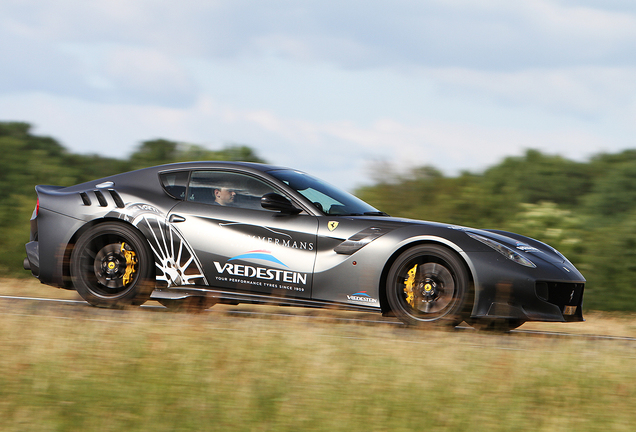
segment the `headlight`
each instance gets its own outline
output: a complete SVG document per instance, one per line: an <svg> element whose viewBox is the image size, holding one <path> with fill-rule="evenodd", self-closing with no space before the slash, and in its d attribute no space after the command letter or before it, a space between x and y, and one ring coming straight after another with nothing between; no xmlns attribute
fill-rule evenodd
<svg viewBox="0 0 636 432"><path fill-rule="evenodd" d="M495 250L503 255L507 258L517 263L527 267L536 268L536 265L531 261L512 249L507 246L496 241L480 235L473 233L467 232L465 233L475 240L479 241Z"/></svg>

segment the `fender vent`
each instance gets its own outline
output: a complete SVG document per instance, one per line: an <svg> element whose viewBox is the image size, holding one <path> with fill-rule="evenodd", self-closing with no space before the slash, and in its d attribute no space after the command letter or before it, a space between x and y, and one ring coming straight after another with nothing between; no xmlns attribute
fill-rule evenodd
<svg viewBox="0 0 636 432"><path fill-rule="evenodd" d="M104 196L101 191L97 190L94 191L94 192L98 201L100 206L105 207L107 206L107 202Z"/></svg>
<svg viewBox="0 0 636 432"><path fill-rule="evenodd" d="M114 201L118 208L123 208L126 206L125 205L120 195L114 189L110 189L108 190L112 197Z"/></svg>
<svg viewBox="0 0 636 432"><path fill-rule="evenodd" d="M80 195L81 198L83 203L85 206L89 206L92 204L90 199L88 195L84 192L81 192Z"/></svg>

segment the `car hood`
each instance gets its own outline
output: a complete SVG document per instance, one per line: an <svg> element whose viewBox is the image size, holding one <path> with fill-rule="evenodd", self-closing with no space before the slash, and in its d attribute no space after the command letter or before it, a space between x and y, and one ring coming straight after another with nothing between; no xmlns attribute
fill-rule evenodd
<svg viewBox="0 0 636 432"><path fill-rule="evenodd" d="M449 235L443 237L456 237L450 234L451 231L476 234L501 243L522 254L539 258L552 263L559 264L569 262L566 258L554 248L538 240L515 233L500 230L490 229L480 229L451 224L394 217L368 216L364 216L363 218L374 222L379 225L390 225L395 228L402 227L409 227L414 228L421 226L425 233L429 233L433 230L441 234L444 230L449 230ZM460 247L466 250L473 249L470 245L474 245L475 250L484 250L484 245L466 234L466 241L461 243Z"/></svg>

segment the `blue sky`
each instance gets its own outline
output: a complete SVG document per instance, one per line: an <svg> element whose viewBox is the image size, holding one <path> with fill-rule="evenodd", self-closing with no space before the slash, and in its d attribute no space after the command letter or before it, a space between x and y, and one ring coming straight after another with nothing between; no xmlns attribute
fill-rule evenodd
<svg viewBox="0 0 636 432"><path fill-rule="evenodd" d="M530 147L582 161L599 152L614 152L636 146L636 3L632 1L483 0L297 1L183 0L179 2L152 0L56 0L3 0L0 5L0 119L34 123L35 133L53 136L72 151L125 158L142 140L161 138L194 143L214 150L233 143L249 145L270 162L302 169L350 189L372 181L371 168L382 162L399 171L430 164L453 176L461 170L479 171Z"/></svg>

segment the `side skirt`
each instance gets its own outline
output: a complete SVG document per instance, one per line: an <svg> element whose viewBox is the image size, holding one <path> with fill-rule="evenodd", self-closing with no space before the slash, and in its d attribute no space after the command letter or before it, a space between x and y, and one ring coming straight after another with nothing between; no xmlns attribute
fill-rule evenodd
<svg viewBox="0 0 636 432"><path fill-rule="evenodd" d="M158 288L154 290L150 297L151 300L166 299L179 300L191 297L205 297L217 300L218 303L223 303L236 304L241 303L304 307L315 308L326 308L352 311L381 313L380 308L361 305L295 298L280 297L250 293L232 292L220 290L208 287L184 286L178 286L167 288Z"/></svg>

